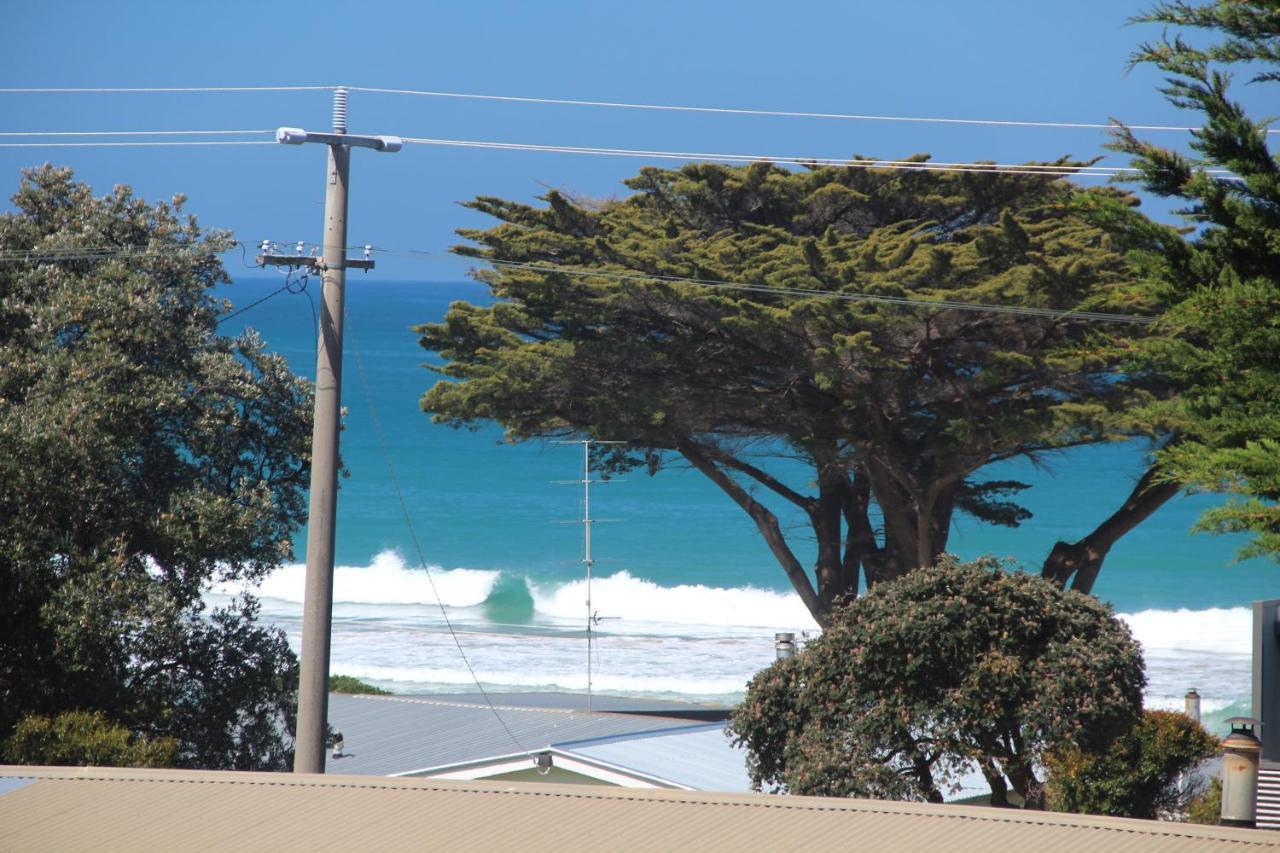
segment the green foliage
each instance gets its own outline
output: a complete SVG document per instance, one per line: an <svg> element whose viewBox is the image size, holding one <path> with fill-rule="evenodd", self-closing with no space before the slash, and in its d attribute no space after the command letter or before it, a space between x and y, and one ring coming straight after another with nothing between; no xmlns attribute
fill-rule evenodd
<svg viewBox="0 0 1280 853"><path fill-rule="evenodd" d="M1157 457L1164 477L1191 489L1235 495L1233 501L1204 515L1198 529L1214 532L1251 532L1255 538L1238 556L1280 555L1280 298L1280 159L1269 149L1268 120L1253 120L1230 96L1231 75L1223 68L1242 63L1255 85L1280 83L1280 17L1272 0L1214 0L1208 3L1160 2L1137 21L1173 26L1175 34L1141 45L1132 62L1153 64L1168 75L1163 94L1174 104L1204 117L1187 155L1140 140L1123 127L1117 130L1112 148L1132 155L1147 190L1186 202L1182 212L1195 231L1188 238L1117 216L1114 230L1146 258L1152 286L1172 307L1161 322L1165 333L1141 350L1142 361L1169 374L1182 390L1178 397L1138 414L1168 424L1181 437ZM1203 29L1220 40L1197 47L1183 40L1178 29ZM1211 173L1211 169L1227 169L1234 177Z"/></svg>
<svg viewBox="0 0 1280 853"><path fill-rule="evenodd" d="M331 675L329 679L329 690L332 692L348 694L391 695L391 692L366 683L355 677L344 675Z"/></svg>
<svg viewBox="0 0 1280 853"><path fill-rule="evenodd" d="M53 717L33 715L22 718L0 747L0 757L4 762L17 764L128 767L163 767L173 765L180 747L176 738L135 736L129 729L108 719L102 712L68 711Z"/></svg>
<svg viewBox="0 0 1280 853"><path fill-rule="evenodd" d="M1058 811L1153 819L1163 814L1179 814L1187 809L1189 801L1201 792L1182 781L1183 775L1217 752L1220 742L1198 723L1181 713L1165 711L1146 711L1131 731L1116 740L1106 752L1089 753L1071 744L1046 756L1047 775L1046 800L1048 808Z"/></svg>
<svg viewBox="0 0 1280 853"><path fill-rule="evenodd" d="M798 593L820 622L864 580L871 585L934 562L945 546L956 511L990 524L1017 525L1030 515L1013 500L1024 483L985 481L978 472L991 462L1134 433L1117 415L1161 387L1152 373L1118 377L1119 343L1141 335L1141 327L1072 321L1071 310L1140 311L1147 307L1131 286L1131 267L1100 230L1079 215L1067 183L1047 176L874 169L852 165L791 170L763 163L739 168L695 163L674 170L646 168L628 182L632 196L602 204L581 204L553 190L539 207L483 196L467 205L500 221L494 228L459 232L471 242L454 250L494 265L476 273L501 301L487 308L457 302L443 322L419 326L422 345L442 355L441 380L422 399L438 421L460 427L496 419L514 440L578 433L630 443L601 461L615 470L644 463L652 473L679 456L720 487L753 521ZM818 551L812 569L801 564L779 520L778 505L807 520ZM777 457L801 460L812 472L807 490L781 481L773 465ZM990 303L1063 312L1050 318L958 309L952 303ZM1090 195L1122 199L1109 188Z"/></svg>
<svg viewBox="0 0 1280 853"><path fill-rule="evenodd" d="M748 767L755 787L805 794L939 801L967 767L977 766L992 786L993 804L1006 805L1014 794L1033 807L1040 802L1041 784L1036 775L1046 753L1072 745L1096 752L1130 727L1141 709L1142 659L1138 645L1107 605L1031 575L1004 572L990 558L963 565L946 555L937 565L882 585L837 611L830 627L791 660L779 661L756 675L729 726L733 739L748 750Z"/></svg>
<svg viewBox="0 0 1280 853"><path fill-rule="evenodd" d="M201 595L215 581L255 583L289 557L291 533L303 518L310 419L310 390L250 332L234 339L217 334L218 317L228 306L211 289L228 280L215 253L229 245L226 234L204 231L181 208L182 200L150 205L121 187L98 199L67 170L48 166L26 173L9 212L0 216L0 540L0 736L5 738L23 715L97 710L137 735L178 740L177 763L195 767L282 768L287 764L298 667L282 633L256 625L257 604L248 593L208 612Z"/></svg>
<svg viewBox="0 0 1280 853"><path fill-rule="evenodd" d="M1217 775L1210 779L1209 785L1189 802L1187 808L1188 822L1203 825L1218 825L1221 820L1222 781Z"/></svg>

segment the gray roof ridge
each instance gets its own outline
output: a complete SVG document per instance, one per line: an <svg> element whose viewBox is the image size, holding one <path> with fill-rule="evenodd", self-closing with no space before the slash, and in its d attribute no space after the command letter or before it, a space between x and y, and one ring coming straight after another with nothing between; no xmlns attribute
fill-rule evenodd
<svg viewBox="0 0 1280 853"><path fill-rule="evenodd" d="M663 728L647 730L633 733L626 733L554 742L550 746L562 749L606 744L607 743L670 735L676 733L687 733L697 730L724 729L724 724L719 722L703 723L694 722L686 725L675 725Z"/></svg>
<svg viewBox="0 0 1280 853"><path fill-rule="evenodd" d="M662 716L655 714L647 715L643 712L623 712L592 710L577 708L552 708L532 706L504 705L481 702L468 702L442 701L412 696L363 694L335 694L354 699L447 707L471 709L490 709L501 711L535 712L566 715L585 715L630 718L650 716L655 717Z"/></svg>
<svg viewBox="0 0 1280 853"><path fill-rule="evenodd" d="M532 748L523 752L505 753L484 758L461 761L392 774L388 778L431 778L436 775L505 762L531 759L535 754L548 753L563 759L568 759L648 781L671 786L673 790L691 791L696 790L669 778L641 769L574 752L551 743L541 747Z"/></svg>

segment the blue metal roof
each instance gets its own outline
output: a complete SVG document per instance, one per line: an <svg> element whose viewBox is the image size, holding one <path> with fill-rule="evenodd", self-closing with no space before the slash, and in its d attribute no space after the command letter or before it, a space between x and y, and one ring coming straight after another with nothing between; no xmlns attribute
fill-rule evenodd
<svg viewBox="0 0 1280 853"><path fill-rule="evenodd" d="M673 720L666 718L545 708L498 706L492 710L488 705L459 702L443 702L424 697L406 697L330 694L328 722L344 736L344 757L326 759L326 773L393 775L546 748L553 743L673 729ZM701 728L706 724L690 723L684 727Z"/></svg>
<svg viewBox="0 0 1280 853"><path fill-rule="evenodd" d="M683 726L644 732L593 738L552 744L560 751L589 760L601 761L616 767L656 777L695 790L730 792L747 792L752 789L745 762L745 751L732 745L725 733L722 722L692 726Z"/></svg>

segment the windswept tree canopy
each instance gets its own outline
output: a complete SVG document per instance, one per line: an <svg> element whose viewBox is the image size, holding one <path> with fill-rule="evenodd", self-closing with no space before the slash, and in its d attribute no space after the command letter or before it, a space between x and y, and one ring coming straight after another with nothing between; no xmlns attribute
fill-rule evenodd
<svg viewBox="0 0 1280 853"><path fill-rule="evenodd" d="M118 724L145 741L176 742L175 761L188 767L285 768L297 677L297 663L280 631L255 624L257 604L248 596L207 611L201 595L216 580L258 580L289 556L292 532L302 519L310 424L310 391L253 335L219 336L218 317L229 307L210 290L227 278L216 255L230 244L226 234L203 231L177 200L150 205L122 186L99 198L67 170L47 166L27 173L13 201L16 211L0 215L0 621L0 741L25 717L56 717L68 711L99 712L107 728Z"/></svg>
<svg viewBox="0 0 1280 853"><path fill-rule="evenodd" d="M869 168L855 160L848 166L790 170L762 163L740 168L698 163L674 170L647 168L625 183L634 192L622 200L582 201L552 191L541 207L482 196L468 205L500 220L493 229L460 231L471 243L455 250L493 266L476 273L501 301L487 308L456 302L443 322L419 327L422 345L443 355L445 377L423 397L423 408L450 425L497 420L514 440L578 432L631 445L611 461L656 467L681 456L747 511L813 616L824 623L834 605L860 588L933 563L944 549L956 511L989 523L1015 526L1029 515L1011 498L1024 484L983 479L979 471L992 462L1116 437L1112 414L1158 389L1157 377L1120 375L1120 344L1142 334L1142 325L1088 320L1069 312L1140 312L1148 307L1131 284L1130 268L1102 231L1076 215L1075 189L1049 175ZM777 501L803 511L818 544L812 577L778 523ZM782 478L771 458L793 456L809 467L808 484Z"/></svg>
<svg viewBox="0 0 1280 853"><path fill-rule="evenodd" d="M1189 154L1156 146L1119 127L1112 148L1132 155L1146 190L1185 202L1182 213L1194 230L1189 236L1111 211L1109 218L1116 238L1149 258L1151 280L1174 307L1164 320L1160 335L1141 351L1144 359L1176 379L1183 393L1143 413L1148 420L1164 421L1182 437L1157 456L1157 474L1168 484L1233 495L1233 500L1204 514L1199 525L1204 531L1253 533L1241 556L1280 555L1280 169L1273 119L1251 119L1244 106L1232 99L1232 66L1240 67L1252 85L1275 93L1280 79L1280 11L1273 0L1216 0L1207 3L1161 2L1135 21L1172 27L1157 40L1141 45L1132 62L1154 65L1168 75L1162 93L1175 105L1201 114L1203 125L1194 132ZM1183 40L1184 33L1197 29L1214 38Z"/></svg>

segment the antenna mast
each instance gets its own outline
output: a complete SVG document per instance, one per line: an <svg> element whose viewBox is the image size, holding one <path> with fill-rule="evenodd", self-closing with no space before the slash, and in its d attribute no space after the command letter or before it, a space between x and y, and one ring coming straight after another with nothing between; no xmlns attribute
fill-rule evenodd
<svg viewBox="0 0 1280 853"><path fill-rule="evenodd" d="M579 481L556 481L568 484L581 484L583 489L582 497L583 515L577 522L582 524L584 529L584 555L582 561L585 568L586 593L587 683L587 712L593 711L593 651L594 629L602 617L594 612L592 598L592 579L594 560L592 554L592 525L600 520L591 518L590 505L590 488L592 484L608 482L603 480L595 481L590 478L590 454L592 445L603 444L623 444L626 442L584 439L579 441L565 441L557 443L582 445L582 475Z"/></svg>
<svg viewBox="0 0 1280 853"><path fill-rule="evenodd" d="M590 514L590 448L592 441L588 439L582 442L583 454L583 474L582 478L583 492L584 563L585 568L587 621L586 626L587 652L587 697L588 713L593 710L592 652L595 617L592 607L592 568L594 563L591 553L591 542L592 522Z"/></svg>

